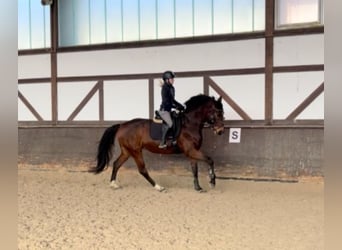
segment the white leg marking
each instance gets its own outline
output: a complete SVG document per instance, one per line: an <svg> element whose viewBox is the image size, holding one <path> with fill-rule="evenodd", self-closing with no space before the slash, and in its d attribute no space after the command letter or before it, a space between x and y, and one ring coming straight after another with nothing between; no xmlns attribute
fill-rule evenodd
<svg viewBox="0 0 342 250"><path fill-rule="evenodd" d="M165 190L165 188L160 186L157 184L155 184L154 188L159 191L161 192Z"/></svg>
<svg viewBox="0 0 342 250"><path fill-rule="evenodd" d="M115 189L118 189L122 187L114 180L112 182L111 180L110 187L111 187Z"/></svg>

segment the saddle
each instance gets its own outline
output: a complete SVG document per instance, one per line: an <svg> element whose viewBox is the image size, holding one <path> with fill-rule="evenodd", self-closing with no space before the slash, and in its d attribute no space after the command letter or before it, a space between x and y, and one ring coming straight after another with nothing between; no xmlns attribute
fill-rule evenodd
<svg viewBox="0 0 342 250"><path fill-rule="evenodd" d="M180 112L172 111L171 114L171 118L173 122L173 126L168 131L166 136L166 140L173 139L177 139L180 133L182 124L182 113ZM161 140L162 134L162 124L165 123L159 114L158 110L155 111L155 116L152 121L150 125L150 135L153 140Z"/></svg>

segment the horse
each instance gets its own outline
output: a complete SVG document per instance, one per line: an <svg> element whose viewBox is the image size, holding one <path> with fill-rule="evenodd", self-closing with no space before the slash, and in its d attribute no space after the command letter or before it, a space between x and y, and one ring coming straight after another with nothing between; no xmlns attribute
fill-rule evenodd
<svg viewBox="0 0 342 250"><path fill-rule="evenodd" d="M151 125L155 122L151 119L136 118L119 124L112 125L105 130L99 142L97 150L97 165L89 169L90 173L98 174L107 168L112 157L115 139L118 141L121 150L120 154L114 162L110 182L110 186L116 189L121 187L116 180L118 171L123 164L131 157L135 160L139 172L157 191L163 191L166 189L154 181L149 174L146 168L142 153L143 149L159 154L178 154L183 153L186 157L190 159L192 173L194 180L194 189L200 192L204 191L199 183L198 176L198 161L206 162L209 166L208 170L209 172L210 185L213 189L216 183L215 179L214 162L211 157L207 156L200 150L202 143L202 129L208 124L216 134L220 135L224 133L224 114L221 95L217 100L204 94L200 94L190 98L185 104L185 110L180 112L181 120L181 128L175 145L161 149L158 147L159 141L151 138L150 131Z"/></svg>

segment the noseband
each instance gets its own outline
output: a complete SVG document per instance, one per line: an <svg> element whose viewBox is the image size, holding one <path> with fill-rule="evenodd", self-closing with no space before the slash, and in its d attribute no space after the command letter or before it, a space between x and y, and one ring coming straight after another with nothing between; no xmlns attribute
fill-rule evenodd
<svg viewBox="0 0 342 250"><path fill-rule="evenodd" d="M219 127L215 126L217 119L217 118L222 116L223 118L223 111L216 109L215 110L215 111L209 115L208 121L207 122L210 126L212 130L213 130L215 134L219 134L223 132L224 128L223 125L221 128L221 126Z"/></svg>

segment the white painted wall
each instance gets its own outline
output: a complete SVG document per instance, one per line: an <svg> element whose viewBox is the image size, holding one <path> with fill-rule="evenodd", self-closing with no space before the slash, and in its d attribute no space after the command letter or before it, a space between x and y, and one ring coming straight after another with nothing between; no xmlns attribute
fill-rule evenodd
<svg viewBox="0 0 342 250"><path fill-rule="evenodd" d="M26 78L33 78L50 77L51 73L51 68L50 55L48 54L44 54L42 55L29 55L19 56L18 59L18 77L19 79Z"/></svg>
<svg viewBox="0 0 342 250"><path fill-rule="evenodd" d="M305 35L285 37L276 37L274 40L274 66L302 65L309 64L324 64L324 35L320 34L316 34L314 35Z"/></svg>
<svg viewBox="0 0 342 250"><path fill-rule="evenodd" d="M58 76L77 76L149 73L161 73L166 70L183 71L195 71L263 67L265 63L264 39L196 44L109 50L84 52L62 53L58 54ZM104 81L104 114L105 120L127 120L137 117L148 118L148 80L133 81ZM274 119L283 119L324 80L324 72L307 72L305 73L282 73L274 75ZM320 64L324 63L324 35L303 35L302 36L282 37L275 37L274 66ZM264 74L252 75L211 77L233 100L239 104L252 119L264 119ZM81 83L59 83L58 90L58 112L59 120L66 120L78 104L95 84L95 82ZM18 60L18 78L45 77L50 77L50 59L48 54L37 56L20 56ZM49 120L51 115L50 92L45 87L43 91L37 90L38 85L18 86L24 95L29 94L29 99L38 111L43 109L44 119ZM176 99L183 103L192 96L203 92L203 79L199 77L191 78L176 78L175 86L176 90ZM324 119L324 93L317 100L300 115L300 119ZM98 120L98 94L95 95L81 112L74 120ZM18 120L34 120L24 105L18 105ZM225 103L225 118L232 120L241 120L241 117ZM158 110L161 99L158 78L155 82L154 108ZM210 95L218 96L211 88Z"/></svg>
<svg viewBox="0 0 342 250"><path fill-rule="evenodd" d="M18 86L18 89L25 97L31 104L44 120L51 120L51 85L47 83L40 83L36 84L22 84ZM37 120L30 111L23 103L18 97L18 121L28 121Z"/></svg>
<svg viewBox="0 0 342 250"><path fill-rule="evenodd" d="M284 119L307 97L324 81L324 72L299 72L297 73L280 73L274 75L273 113L275 119ZM319 34L317 35L305 35L286 37L278 37L274 39L274 65L277 66L300 65L311 64L324 64L324 35ZM324 92L296 118L298 119L324 119Z"/></svg>
<svg viewBox="0 0 342 250"><path fill-rule="evenodd" d="M174 71L191 71L227 69L238 68L261 67L264 65L264 39L258 39L254 40L248 40L228 42L221 42L186 45L181 45L123 49L83 52L65 53L58 54L58 70L59 76L73 76L77 75L82 76L87 75L112 74L159 73L171 68Z"/></svg>
<svg viewBox="0 0 342 250"><path fill-rule="evenodd" d="M264 74L259 74L257 75L226 76L214 77L211 78L218 84L218 86L222 89L245 111L252 119L264 119L265 101L265 92L264 88L265 84L265 79ZM239 114L236 113L229 105L225 104L224 106L225 114L226 119L235 120L242 120ZM210 90L210 94L218 97L214 90Z"/></svg>
<svg viewBox="0 0 342 250"><path fill-rule="evenodd" d="M298 72L296 73L290 73L274 74L274 82L273 107L273 111L274 119L284 119L307 97L324 81L324 72ZM324 119L324 91L319 97L298 116L298 119Z"/></svg>

